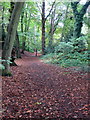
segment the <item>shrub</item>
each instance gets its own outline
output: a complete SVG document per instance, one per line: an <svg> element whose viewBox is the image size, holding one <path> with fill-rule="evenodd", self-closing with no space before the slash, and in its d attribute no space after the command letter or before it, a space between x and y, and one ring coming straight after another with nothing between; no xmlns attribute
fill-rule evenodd
<svg viewBox="0 0 90 120"><path fill-rule="evenodd" d="M55 52L58 53L62 52L62 53L66 54L72 52L73 48L73 44L71 42L65 43L67 42L60 42L60 44L55 48Z"/></svg>
<svg viewBox="0 0 90 120"><path fill-rule="evenodd" d="M50 53L44 56L43 58L45 61L46 62L54 64L58 64L63 67L67 67L76 66L80 67L84 66L88 66L88 61L90 58L89 59L90 53L87 49L88 45L87 47L87 36L81 36L81 37L76 39L74 38L70 39L70 42L60 42L60 43L56 48L55 46L55 51L54 53Z"/></svg>
<svg viewBox="0 0 90 120"><path fill-rule="evenodd" d="M82 36L76 39L74 38L70 39L70 40L74 47L73 48L74 53L75 51L80 52L81 52L87 48L88 47L87 40L87 36Z"/></svg>

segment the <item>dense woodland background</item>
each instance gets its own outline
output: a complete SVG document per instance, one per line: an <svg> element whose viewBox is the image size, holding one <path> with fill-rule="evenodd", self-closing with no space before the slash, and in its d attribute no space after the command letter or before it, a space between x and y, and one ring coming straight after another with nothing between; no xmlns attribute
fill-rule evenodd
<svg viewBox="0 0 90 120"><path fill-rule="evenodd" d="M84 2L80 1L72 2L61 2L56 0L54 1L47 1L43 0L41 3L40 1L36 2L31 1L29 2L15 2L17 3L11 2L2 2L0 3L1 15L1 31L0 44L2 44L2 64L0 64L3 73L7 75L9 72L10 64L10 58L13 63L16 56L16 58L21 58L21 53L25 54L24 53L25 50L31 52L36 52L37 56L37 52L42 54L43 55L42 59L44 59L44 61L49 63L58 64L63 67L76 66L84 66L82 67L88 66L89 59L90 39L89 29L90 25L90 13L89 9L90 1Z"/></svg>

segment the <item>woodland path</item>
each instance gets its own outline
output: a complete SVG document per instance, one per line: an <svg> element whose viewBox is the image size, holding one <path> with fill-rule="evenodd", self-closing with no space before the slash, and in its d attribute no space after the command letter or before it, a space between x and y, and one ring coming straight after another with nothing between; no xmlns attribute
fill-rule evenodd
<svg viewBox="0 0 90 120"><path fill-rule="evenodd" d="M58 118L55 120L59 120L60 116L62 118L85 118L87 119L89 117L88 112L88 85L88 74L83 72L73 71L67 68L61 68L57 66L43 63L38 57L34 57L33 54L30 53L26 51L24 55L22 55L22 59L17 59L16 62L18 66L11 67L11 68L13 75L12 77L3 77L3 84L2 82L3 88L2 90L3 94L3 117L8 118L19 118L17 117L24 118L42 118L42 120L44 120L47 118Z"/></svg>

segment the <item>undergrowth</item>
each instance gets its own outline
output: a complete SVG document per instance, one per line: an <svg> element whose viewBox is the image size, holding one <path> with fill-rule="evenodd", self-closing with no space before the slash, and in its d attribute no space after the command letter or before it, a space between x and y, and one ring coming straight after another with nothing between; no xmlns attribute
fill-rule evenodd
<svg viewBox="0 0 90 120"><path fill-rule="evenodd" d="M70 42L66 43L67 42L61 42L56 48L55 46L55 51L54 53L50 53L43 56L42 56L41 60L42 58L44 62L47 63L60 65L62 67L71 67L75 66L76 67L81 67L84 71L84 68L86 72L87 71L89 70L88 67L89 54L90 54L87 49L87 44L84 37L83 40L81 36L81 38L79 38L76 40L71 39ZM82 43L81 41L82 39Z"/></svg>

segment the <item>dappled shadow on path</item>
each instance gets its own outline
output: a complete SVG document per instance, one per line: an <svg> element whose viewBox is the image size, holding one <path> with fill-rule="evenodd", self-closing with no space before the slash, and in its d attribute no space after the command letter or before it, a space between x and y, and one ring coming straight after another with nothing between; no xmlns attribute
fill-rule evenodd
<svg viewBox="0 0 90 120"><path fill-rule="evenodd" d="M37 57L36 57L30 54L32 53L25 52L25 55L22 55L22 59L17 59L16 62L18 66L11 67L11 72L12 70L13 76L11 77L3 77L3 117L8 118L43 118L43 120L46 118L59 118L57 117L64 118L87 118L89 117L88 112L89 107L88 102L88 74L86 73L74 71L70 71L69 69L63 68L58 67L53 65L45 64Z"/></svg>

